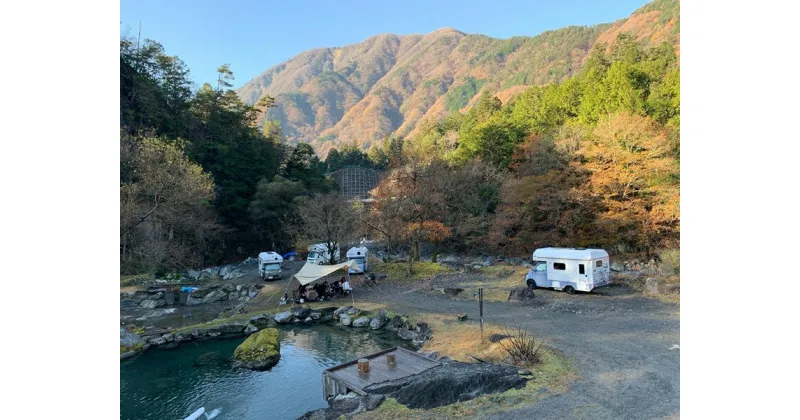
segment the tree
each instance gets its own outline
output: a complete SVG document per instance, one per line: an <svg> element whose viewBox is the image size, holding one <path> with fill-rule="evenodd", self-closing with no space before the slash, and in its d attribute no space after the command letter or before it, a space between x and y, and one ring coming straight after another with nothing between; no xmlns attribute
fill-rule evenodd
<svg viewBox="0 0 800 420"><path fill-rule="evenodd" d="M290 227L298 225L296 198L307 195L307 190L301 182L288 180L276 175L270 182L263 178L260 182L249 207L254 226L262 242L268 244L272 250L285 249L292 245L293 239Z"/></svg>
<svg viewBox="0 0 800 420"><path fill-rule="evenodd" d="M120 137L122 174L120 189L120 244L121 272L134 272L150 270L185 268L203 261L208 244L219 231L211 204L214 186L210 176L184 155L181 142L170 142L151 136L134 136L123 132Z"/></svg>
<svg viewBox="0 0 800 420"><path fill-rule="evenodd" d="M629 245L644 247L648 252L661 240L674 240L677 235L679 217L678 198L678 166L666 131L649 118L624 113L614 115L601 121L588 140L578 152L586 162L584 166L591 174L589 180L592 190L602 201L605 210L598 216L607 235Z"/></svg>
<svg viewBox="0 0 800 420"><path fill-rule="evenodd" d="M296 199L297 211L299 222L295 227L296 232L306 240L325 243L330 251L333 264L337 263L334 251L342 245L357 239L356 220L356 212L353 208L353 204L347 201L344 197L337 193L329 193L325 194L316 194L311 197L300 197Z"/></svg>

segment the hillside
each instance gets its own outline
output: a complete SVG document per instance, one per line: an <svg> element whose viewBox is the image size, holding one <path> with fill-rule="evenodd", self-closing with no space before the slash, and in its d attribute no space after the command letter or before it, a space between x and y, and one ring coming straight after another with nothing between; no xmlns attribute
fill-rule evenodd
<svg viewBox="0 0 800 420"><path fill-rule="evenodd" d="M311 143L322 158L331 148L354 143L366 149L387 135L412 136L418 124L424 119L441 117L450 112L468 109L475 101L481 91L488 90L504 101L529 86L561 81L578 72L595 43L611 44L619 33L629 33L647 47L669 41L679 52L679 0L656 0L635 11L630 17L616 22L588 27L573 26L545 32L534 37L515 37L508 39L497 39L482 35L468 34L447 27L425 35L377 35L360 43L338 48L323 48L308 51L266 71L240 88L237 93L243 101L251 105L264 95L275 96L277 107L271 110L266 118L278 120L289 141Z"/></svg>

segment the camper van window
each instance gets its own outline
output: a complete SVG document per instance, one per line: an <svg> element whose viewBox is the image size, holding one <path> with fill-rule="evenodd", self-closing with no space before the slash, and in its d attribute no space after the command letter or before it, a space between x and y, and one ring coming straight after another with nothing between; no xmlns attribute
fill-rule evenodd
<svg viewBox="0 0 800 420"><path fill-rule="evenodd" d="M579 264L579 274L585 274L585 269L584 264Z"/></svg>
<svg viewBox="0 0 800 420"><path fill-rule="evenodd" d="M602 267L603 265L603 264L602 260L597 260L596 263L596 267Z"/></svg>
<svg viewBox="0 0 800 420"><path fill-rule="evenodd" d="M279 270L281 267L279 263L271 263L266 265L266 270L270 271Z"/></svg>
<svg viewBox="0 0 800 420"><path fill-rule="evenodd" d="M541 272L546 271L546 263L544 262L535 262L536 265L535 266L534 271Z"/></svg>
<svg viewBox="0 0 800 420"><path fill-rule="evenodd" d="M566 270L566 266L565 263L553 263L553 266L554 270Z"/></svg>
<svg viewBox="0 0 800 420"><path fill-rule="evenodd" d="M316 252L311 252L310 254L309 252L308 258L316 258L317 254Z"/></svg>

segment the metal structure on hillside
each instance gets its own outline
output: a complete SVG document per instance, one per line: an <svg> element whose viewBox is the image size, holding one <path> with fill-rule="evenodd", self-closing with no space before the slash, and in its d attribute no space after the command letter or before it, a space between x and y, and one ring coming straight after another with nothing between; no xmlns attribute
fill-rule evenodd
<svg viewBox="0 0 800 420"><path fill-rule="evenodd" d="M326 175L332 177L338 185L343 195L350 200L356 200L369 202L371 199L369 192L377 186L380 179L381 173L373 169L355 166L349 166L327 174Z"/></svg>

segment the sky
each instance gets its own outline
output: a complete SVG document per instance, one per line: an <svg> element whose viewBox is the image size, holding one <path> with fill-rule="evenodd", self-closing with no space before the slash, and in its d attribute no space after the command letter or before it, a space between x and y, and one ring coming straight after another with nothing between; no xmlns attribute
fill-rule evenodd
<svg viewBox="0 0 800 420"><path fill-rule="evenodd" d="M120 0L120 34L136 37L141 23L141 37L155 40L162 44L168 54L178 56L187 64L196 85L216 80L216 68L222 64L229 63L235 77L233 84L237 88L267 69L309 49L325 47L337 47L360 42L371 36L383 33L406 34L425 34L444 27L501 38L516 36L534 36L544 31L572 25L591 25L610 22L627 17L635 10L645 4L647 0L614 0L599 2L595 0L546 1L536 0L406 0L402 1L354 0L311 1L307 0L262 1L248 0Z"/></svg>

